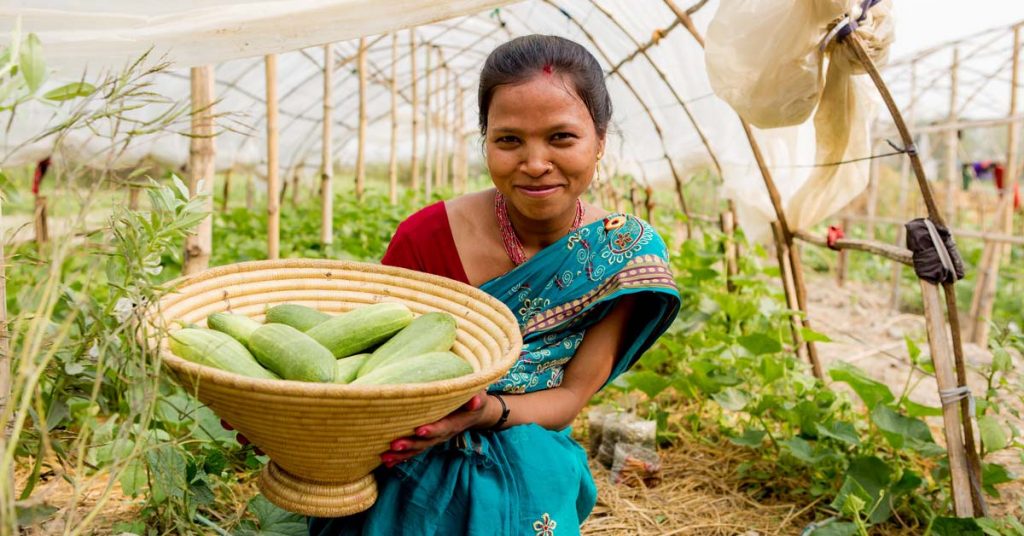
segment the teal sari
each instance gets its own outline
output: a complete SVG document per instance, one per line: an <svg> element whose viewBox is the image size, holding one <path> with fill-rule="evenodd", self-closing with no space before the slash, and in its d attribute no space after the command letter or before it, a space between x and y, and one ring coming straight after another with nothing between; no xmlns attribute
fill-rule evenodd
<svg viewBox="0 0 1024 536"><path fill-rule="evenodd" d="M311 536L357 535L527 535L546 536L579 534L579 527L596 504L596 490L584 451L570 436L570 430L551 431L534 424L512 426L501 431L467 431L391 469L379 468L376 474L379 488L378 502L366 512L339 519L308 519ZM627 326L627 349L614 365L608 383L632 366L665 330L679 311L679 296L668 265L668 251L663 241L647 223L631 216L613 215L576 230L543 250L517 268L482 285L481 289L505 302L517 318L525 341L519 361L488 391L521 394L559 386L563 378L564 369L584 339L587 329L605 317L619 298L636 294L638 302Z"/></svg>

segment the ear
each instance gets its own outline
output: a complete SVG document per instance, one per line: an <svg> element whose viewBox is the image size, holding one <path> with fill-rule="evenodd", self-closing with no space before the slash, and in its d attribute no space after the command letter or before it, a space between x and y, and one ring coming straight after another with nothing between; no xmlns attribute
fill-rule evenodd
<svg viewBox="0 0 1024 536"><path fill-rule="evenodd" d="M602 136L598 140L598 144L597 149L598 161L605 154L606 140L606 136Z"/></svg>

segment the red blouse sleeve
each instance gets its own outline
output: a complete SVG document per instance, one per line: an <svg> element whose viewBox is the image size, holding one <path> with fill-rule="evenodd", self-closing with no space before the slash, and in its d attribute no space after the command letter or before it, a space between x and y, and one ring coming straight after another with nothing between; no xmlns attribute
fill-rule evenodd
<svg viewBox="0 0 1024 536"><path fill-rule="evenodd" d="M457 251L443 200L431 205L413 214L399 225L381 262L385 265L400 267L450 278L468 284L468 280Z"/></svg>

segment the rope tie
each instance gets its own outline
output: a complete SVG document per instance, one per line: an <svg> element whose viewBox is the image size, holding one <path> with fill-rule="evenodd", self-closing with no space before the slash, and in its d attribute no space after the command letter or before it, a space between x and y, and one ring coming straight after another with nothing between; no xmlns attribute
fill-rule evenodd
<svg viewBox="0 0 1024 536"><path fill-rule="evenodd" d="M907 154L911 156L917 156L917 149L915 144L911 143L905 147L901 147L897 145L890 140L886 140L889 146L898 152Z"/></svg>
<svg viewBox="0 0 1024 536"><path fill-rule="evenodd" d="M964 399L968 399L969 414L969 418L973 420L976 414L975 400L968 386L959 386L959 387L948 389L940 389L939 392L941 404L945 406L953 404L957 404Z"/></svg>
<svg viewBox="0 0 1024 536"><path fill-rule="evenodd" d="M838 240L844 238L845 235L843 230L841 227L833 225L828 228L827 235L826 243L827 247L833 250L838 251L841 249L836 246Z"/></svg>
<svg viewBox="0 0 1024 536"><path fill-rule="evenodd" d="M834 40L841 42L848 36L858 29L860 25L866 19L869 9L880 2L882 0L862 0L860 4L860 15L855 19L848 14L841 18L831 30L826 35L819 47L820 52L824 52L828 45Z"/></svg>
<svg viewBox="0 0 1024 536"><path fill-rule="evenodd" d="M937 229L934 224L930 219L924 219L924 223L927 229L940 260L944 268L950 272L955 273L956 271L949 252L944 241L940 236Z"/></svg>

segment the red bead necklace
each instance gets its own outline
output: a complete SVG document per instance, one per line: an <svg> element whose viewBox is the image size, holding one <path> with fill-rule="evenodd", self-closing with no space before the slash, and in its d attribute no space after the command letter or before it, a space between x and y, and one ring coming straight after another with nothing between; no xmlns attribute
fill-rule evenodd
<svg viewBox="0 0 1024 536"><path fill-rule="evenodd" d="M508 213L507 203L504 197L500 192L496 192L494 207L504 248L510 260L517 266L521 265L527 260L523 246L509 218ZM580 228L585 212L582 201L577 197L576 204L576 213L571 227L569 231L570 233Z"/></svg>

